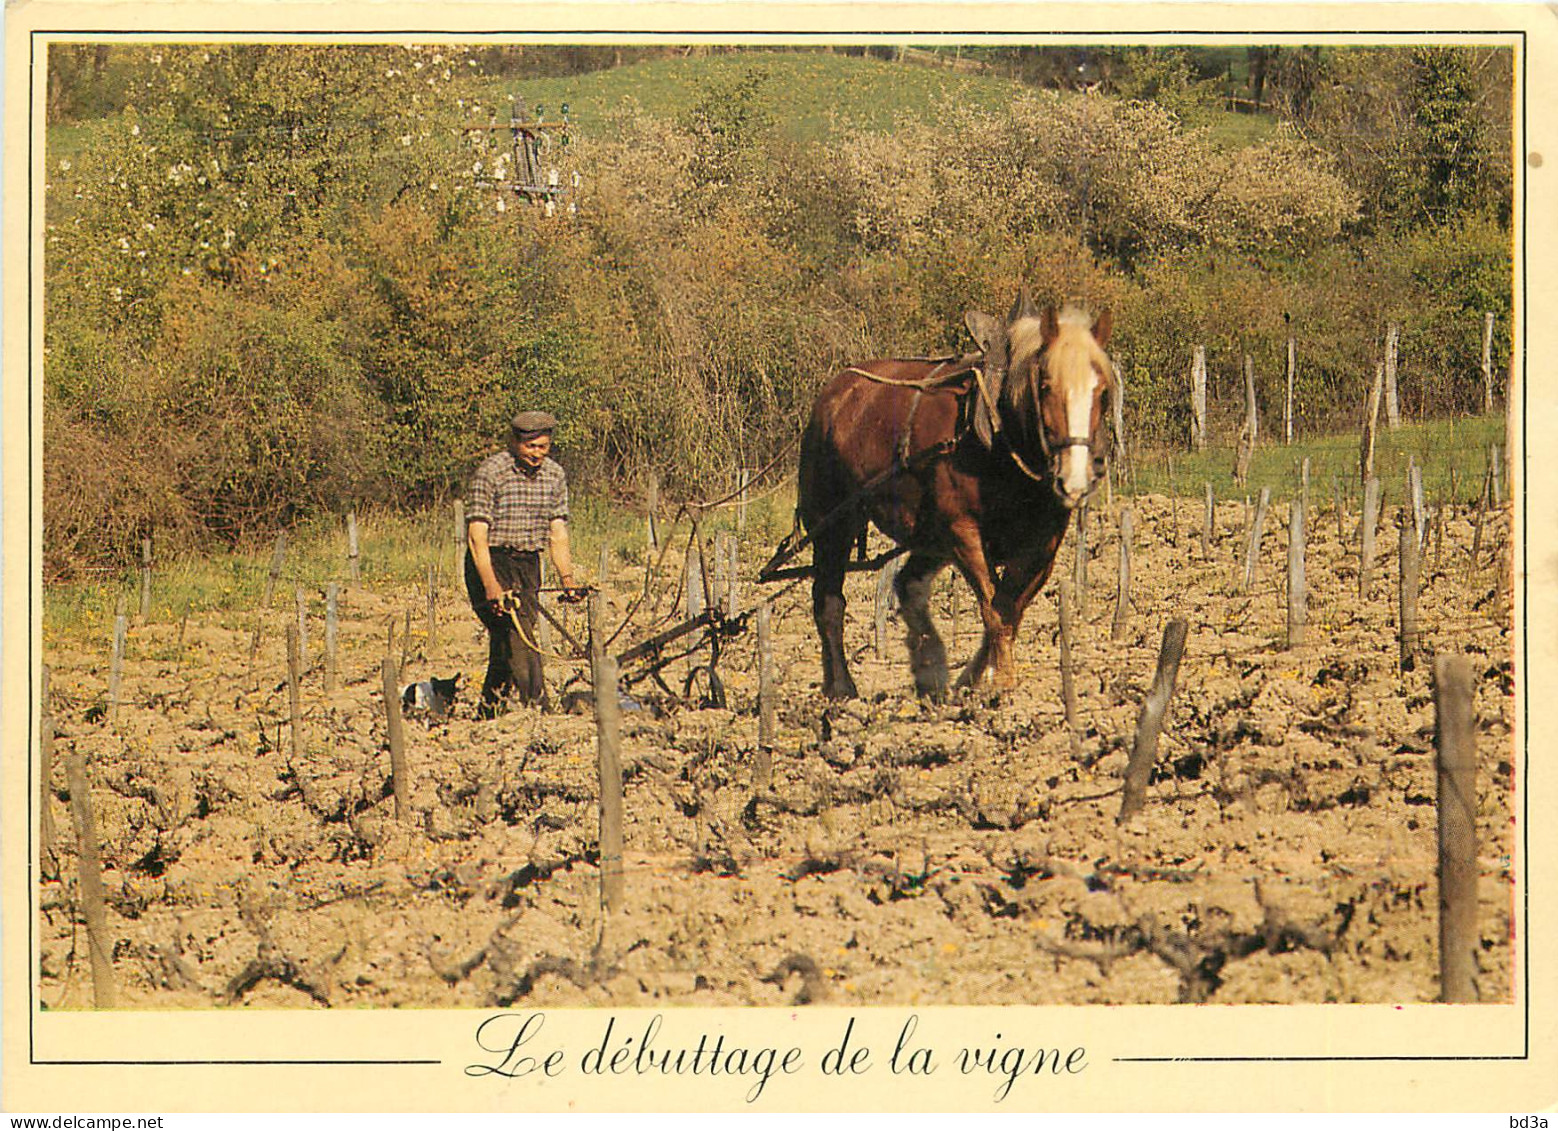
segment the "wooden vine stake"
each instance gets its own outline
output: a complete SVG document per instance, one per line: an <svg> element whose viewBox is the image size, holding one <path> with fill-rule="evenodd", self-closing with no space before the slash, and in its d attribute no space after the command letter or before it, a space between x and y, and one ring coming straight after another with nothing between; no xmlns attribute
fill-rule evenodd
<svg viewBox="0 0 1558 1131"><path fill-rule="evenodd" d="M175 671L181 670L185 649L185 641L190 611L190 600L186 599L180 622L180 626L176 644Z"/></svg>
<svg viewBox="0 0 1558 1131"><path fill-rule="evenodd" d="M1120 365L1114 363L1111 358L1111 373L1114 378L1114 387L1113 394L1110 398L1115 444L1110 463L1118 469L1117 473L1123 486L1127 480L1134 486L1135 481L1131 469L1124 432L1124 407L1126 396L1124 374Z"/></svg>
<svg viewBox="0 0 1558 1131"><path fill-rule="evenodd" d="M740 556L739 540L732 534L727 540L728 561L726 569L725 614L729 619L738 616L740 596L739 588Z"/></svg>
<svg viewBox="0 0 1558 1131"><path fill-rule="evenodd" d="M280 576L285 557L287 542L286 534L284 530L278 533L274 546L273 554L267 577L264 599L264 606L268 608L272 604L275 588Z"/></svg>
<svg viewBox="0 0 1558 1131"><path fill-rule="evenodd" d="M262 626L258 616L252 630L248 658L248 686L252 689L257 688L257 658L262 632Z"/></svg>
<svg viewBox="0 0 1558 1131"><path fill-rule="evenodd" d="M1293 422L1294 412L1294 390L1296 370L1296 348L1294 338L1288 337L1287 343L1286 391L1284 419L1285 443L1291 446L1294 436Z"/></svg>
<svg viewBox="0 0 1558 1131"><path fill-rule="evenodd" d="M1262 532L1270 501L1270 487L1262 487L1251 523L1247 545L1243 584L1244 589L1250 589L1254 584L1257 576Z"/></svg>
<svg viewBox="0 0 1558 1131"><path fill-rule="evenodd" d="M151 599L152 545L150 537L143 537L141 543L142 559L141 563L140 618L143 623L148 622L150 617Z"/></svg>
<svg viewBox="0 0 1558 1131"><path fill-rule="evenodd" d="M1387 325L1383 366L1384 388L1384 403L1388 428L1393 431L1400 427L1400 416L1397 371L1400 326L1393 322Z"/></svg>
<svg viewBox="0 0 1558 1131"><path fill-rule="evenodd" d="M692 527L692 541L695 546L698 562L698 575L701 582L702 594L702 609L713 609L716 604L716 593L712 583L712 570L710 564L710 552L703 537L701 524L702 518L701 508L692 506L690 516Z"/></svg>
<svg viewBox="0 0 1558 1131"><path fill-rule="evenodd" d="M309 655L307 613L307 604L304 590L299 586L295 591L296 618L299 668L300 672L306 671L309 665L308 660Z"/></svg>
<svg viewBox="0 0 1558 1131"><path fill-rule="evenodd" d="M1419 550L1424 547L1428 531L1429 515L1422 485L1421 469L1413 459L1409 468L1409 481L1414 533L1417 539Z"/></svg>
<svg viewBox="0 0 1558 1131"><path fill-rule="evenodd" d="M109 936L98 842L88 780L83 759L78 753L72 752L66 758L67 780L71 798L71 813L77 841L79 881L87 932L95 1009L115 1008L117 997L112 965L113 940Z"/></svg>
<svg viewBox="0 0 1558 1131"><path fill-rule="evenodd" d="M290 719L290 752L294 763L300 760L304 745L300 690L301 668L299 634L297 626L289 623L286 632L286 640L288 675L287 681Z"/></svg>
<svg viewBox="0 0 1558 1131"><path fill-rule="evenodd" d="M1236 481L1242 485L1247 481L1253 457L1259 438L1258 433L1259 423L1252 358L1246 353L1244 361L1245 416L1239 437L1234 473Z"/></svg>
<svg viewBox="0 0 1558 1131"><path fill-rule="evenodd" d="M686 552L684 572L685 617L692 619L701 615L706 607L706 598L700 549L696 532L689 539Z"/></svg>
<svg viewBox="0 0 1558 1131"><path fill-rule="evenodd" d="M616 660L606 653L601 595L594 591L589 598L589 637L595 698L600 789L600 825L601 899L603 915L609 915L620 910L623 900L624 879L623 866L622 781L620 759L620 704Z"/></svg>
<svg viewBox="0 0 1558 1131"><path fill-rule="evenodd" d="M466 545L467 539L467 526L465 518L465 508L463 500L458 498L453 501L454 519L453 533L457 562Z"/></svg>
<svg viewBox="0 0 1558 1131"><path fill-rule="evenodd" d="M1339 544L1344 538L1345 506L1340 484L1340 477L1333 475L1332 484L1333 508L1336 520L1337 540Z"/></svg>
<svg viewBox="0 0 1558 1131"><path fill-rule="evenodd" d="M1361 519L1361 538L1359 572L1359 597L1367 601L1369 594L1369 584L1374 558L1377 522L1380 508L1380 480L1371 477L1367 482Z"/></svg>
<svg viewBox="0 0 1558 1131"><path fill-rule="evenodd" d="M1476 1002L1477 898L1478 873L1476 822L1477 797L1472 667L1465 656L1439 655L1434 664L1437 781L1440 979L1442 1002Z"/></svg>
<svg viewBox="0 0 1558 1131"><path fill-rule="evenodd" d="M657 526L657 513L659 505L659 481L657 472L651 470L648 475L646 509L646 532L649 551L657 551L660 545Z"/></svg>
<svg viewBox="0 0 1558 1131"><path fill-rule="evenodd" d="M766 600L757 610L758 651L759 655L758 730L758 750L755 758L753 788L755 792L765 792L771 787L772 757L775 735L776 709L776 694L771 625L771 606Z"/></svg>
<svg viewBox="0 0 1558 1131"><path fill-rule="evenodd" d="M1503 616L1507 618L1513 616L1514 584L1515 579L1513 542L1505 541L1500 552L1496 578L1496 597Z"/></svg>
<svg viewBox="0 0 1558 1131"><path fill-rule="evenodd" d="M1137 814L1144 806L1147 788L1156 757L1162 723L1173 692L1188 630L1187 621L1176 617L1165 627L1153 682L1139 718L1132 751L1126 768L1121 808L1116 822L1122 824Z"/></svg>
<svg viewBox="0 0 1558 1131"><path fill-rule="evenodd" d="M1060 647L1059 652L1062 693L1065 716L1073 757L1080 758L1081 748L1078 720L1077 697L1075 687L1073 649L1073 618L1071 589L1064 581L1059 584L1058 607Z"/></svg>
<svg viewBox="0 0 1558 1131"><path fill-rule="evenodd" d="M349 578L354 583L358 582L360 577L358 531L355 510L348 512L347 521Z"/></svg>
<svg viewBox="0 0 1558 1131"><path fill-rule="evenodd" d="M1090 506L1085 500L1076 510L1075 536L1073 540L1073 587L1076 599L1078 614L1085 617L1087 609L1087 522Z"/></svg>
<svg viewBox="0 0 1558 1131"><path fill-rule="evenodd" d="M54 723L50 693L51 669L45 664L41 669L40 688L39 806L40 810L39 873L41 877L53 877L59 875L55 852L56 832L52 802L52 790L54 739Z"/></svg>
<svg viewBox="0 0 1558 1131"><path fill-rule="evenodd" d="M1211 557L1211 549L1214 535L1215 513L1216 505L1214 491L1211 482L1207 481L1205 487L1205 499L1204 520L1202 534L1202 543L1203 559L1209 561Z"/></svg>
<svg viewBox="0 0 1558 1131"><path fill-rule="evenodd" d="M711 569L712 590L711 595L711 607L723 609L727 591L728 579L727 566L728 562L727 541L727 531L717 531L714 535L710 549L713 559Z"/></svg>
<svg viewBox="0 0 1558 1131"><path fill-rule="evenodd" d="M1468 577L1480 567L1480 559L1483 528L1492 490L1492 470L1490 466L1485 477L1483 490L1478 500L1478 507L1474 523L1474 532L1468 572Z"/></svg>
<svg viewBox="0 0 1558 1131"><path fill-rule="evenodd" d="M1207 441L1207 378L1206 355L1204 346L1196 345L1194 349L1191 373L1191 390L1192 412L1191 422L1193 447L1198 452L1204 452Z"/></svg>
<svg viewBox="0 0 1558 1131"><path fill-rule="evenodd" d="M1433 508L1432 526L1434 535L1434 543L1432 567L1433 571L1437 572L1440 566L1443 543L1443 536L1447 510L1447 506L1442 499Z"/></svg>
<svg viewBox="0 0 1558 1131"><path fill-rule="evenodd" d="M1306 546L1305 509L1302 497L1290 502L1289 540L1288 549L1288 611L1287 644L1289 648L1301 647L1305 642L1307 623L1307 595L1305 569Z"/></svg>
<svg viewBox="0 0 1558 1131"><path fill-rule="evenodd" d="M752 470L744 466L739 470L739 490L737 514L737 534L744 534L747 519L748 496Z"/></svg>
<svg viewBox="0 0 1558 1131"><path fill-rule="evenodd" d="M1491 414L1494 406L1494 395L1492 357L1492 345L1495 316L1493 312L1485 312L1483 316L1483 324L1481 358L1481 368L1484 390L1484 414Z"/></svg>
<svg viewBox="0 0 1558 1131"><path fill-rule="evenodd" d="M1403 515L1399 532L1399 607L1400 669L1404 672L1413 670L1418 639L1418 599L1421 549L1417 532L1410 521Z"/></svg>
<svg viewBox="0 0 1558 1131"><path fill-rule="evenodd" d="M435 568L430 562L427 568L426 610L427 614L427 656L430 660L435 655L437 640L437 593Z"/></svg>
<svg viewBox="0 0 1558 1131"><path fill-rule="evenodd" d="M382 662L382 677L396 821L404 823L409 815L409 771L407 763L401 701L396 663L392 656L386 656Z"/></svg>
<svg viewBox="0 0 1558 1131"><path fill-rule="evenodd" d="M1374 477L1375 443L1383 377L1383 364L1376 365L1374 379L1367 398L1360 444L1360 484L1365 484Z"/></svg>
<svg viewBox="0 0 1558 1131"><path fill-rule="evenodd" d="M326 612L326 632L325 643L326 651L324 685L327 694L333 694L336 688L338 669L338 583L331 582L327 587Z"/></svg>
<svg viewBox="0 0 1558 1131"><path fill-rule="evenodd" d="M1123 641L1127 634L1129 615L1131 567L1131 550L1133 517L1131 509L1127 508L1121 512L1119 536L1119 562L1116 606L1111 631L1111 639L1116 642Z"/></svg>
<svg viewBox="0 0 1558 1131"><path fill-rule="evenodd" d="M121 691L123 659L126 644L127 626L127 618L124 611L124 602L122 597L118 604L114 624L108 693L107 718L110 728L118 724Z"/></svg>

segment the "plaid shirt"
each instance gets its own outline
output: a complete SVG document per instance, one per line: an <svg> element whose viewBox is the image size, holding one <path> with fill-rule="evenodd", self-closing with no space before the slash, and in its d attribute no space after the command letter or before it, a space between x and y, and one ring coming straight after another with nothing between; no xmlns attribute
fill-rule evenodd
<svg viewBox="0 0 1558 1131"><path fill-rule="evenodd" d="M525 472L507 449L490 455L479 464L471 482L466 522L482 521L489 524L488 545L529 551L546 549L549 544L549 529L552 519L568 519L568 497L565 473L559 464L547 457L534 474Z"/></svg>

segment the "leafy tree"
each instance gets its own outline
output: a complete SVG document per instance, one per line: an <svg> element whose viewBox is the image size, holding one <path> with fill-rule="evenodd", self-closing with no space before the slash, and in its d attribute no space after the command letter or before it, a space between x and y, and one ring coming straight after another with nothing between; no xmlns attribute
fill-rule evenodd
<svg viewBox="0 0 1558 1131"><path fill-rule="evenodd" d="M1120 50L1108 72L1105 90L1125 100L1152 102L1171 112L1187 125L1202 125L1220 100L1214 81L1203 78L1197 74L1190 51L1179 48L1141 47Z"/></svg>
<svg viewBox="0 0 1558 1131"><path fill-rule="evenodd" d="M1454 221L1470 212L1489 209L1504 223L1510 214L1512 171L1508 145L1513 56L1507 49L1436 46L1410 49L1361 48L1329 49L1323 58L1311 97L1294 108L1294 123L1304 137L1333 156L1343 177L1362 196L1364 223L1401 229Z"/></svg>
<svg viewBox="0 0 1558 1131"><path fill-rule="evenodd" d="M1418 190L1422 207L1434 220L1442 222L1491 203L1492 184L1487 169L1491 157L1484 127L1475 112L1477 93L1473 87L1470 61L1464 52L1450 47L1424 46L1412 51L1413 111L1416 132L1414 156L1419 168Z"/></svg>

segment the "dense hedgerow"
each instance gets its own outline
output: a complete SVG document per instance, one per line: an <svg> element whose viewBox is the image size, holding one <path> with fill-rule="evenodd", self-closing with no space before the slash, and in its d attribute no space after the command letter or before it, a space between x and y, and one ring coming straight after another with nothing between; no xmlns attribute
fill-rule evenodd
<svg viewBox="0 0 1558 1131"><path fill-rule="evenodd" d="M1231 413L1245 354L1254 360L1265 412L1278 414L1287 337L1296 338L1301 429L1351 425L1389 320L1401 322L1406 412L1430 417L1478 406L1481 312L1497 314L1496 356L1508 357L1511 251L1496 127L1476 110L1508 53L1337 54L1292 70L1310 85L1283 122L1244 145L1203 127L1217 112L1181 56L1119 53L1104 89L1074 94L995 85L902 109L892 130L841 101L824 135L795 128L816 109L795 104L826 73L832 98L863 76L876 100L898 72L876 58L759 53L655 65L692 89L666 114L622 97L545 155L576 188L550 219L491 185L509 173L506 132L466 129L510 113L481 72L505 60L451 46L140 45L100 53L58 47L47 170L44 516L48 570L128 558L151 529L164 545L239 542L364 501L413 506L457 490L517 405L549 408L563 420L558 443L581 490L633 489L652 466L670 493L723 492L740 468L778 455L799 429L818 385L838 364L871 356L960 351L965 308L1004 309L1021 284L1048 302L1076 297L1114 310L1131 429L1141 441L1176 444L1187 438L1185 387L1193 346L1207 347L1214 391ZM1368 161L1346 143L1364 127L1352 88L1380 94L1401 128L1389 161ZM606 59L536 59L508 73L568 73Z"/></svg>

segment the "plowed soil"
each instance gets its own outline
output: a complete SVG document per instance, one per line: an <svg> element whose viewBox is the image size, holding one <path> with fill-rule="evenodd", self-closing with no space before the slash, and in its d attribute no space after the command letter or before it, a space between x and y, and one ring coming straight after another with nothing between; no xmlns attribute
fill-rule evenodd
<svg viewBox="0 0 1558 1131"><path fill-rule="evenodd" d="M804 587L778 598L774 624L780 699L769 787L758 781L755 632L729 641L720 660L729 709L671 706L651 681L633 684L623 721L626 869L624 907L602 931L594 716L522 709L479 722L471 709L487 654L479 625L446 583L435 640L427 640L423 592L343 585L338 689L323 691L323 596L314 593L300 758L291 757L283 628L290 599L268 613L252 679L247 663L254 613L196 615L179 623L132 624L118 721L103 720L109 647L51 646L56 751L50 803L60 832L39 893L40 993L46 1008L87 1008L92 997L63 756L85 758L102 851L121 1004L141 1008L249 1008L875 1004L1424 1001L1437 995L1433 652L1467 653L1476 673L1480 903L1479 994L1497 1002L1512 995L1514 700L1510 595L1500 580L1509 514L1490 519L1474 569L1472 515L1458 510L1424 546L1419 661L1400 670L1394 526L1384 530L1367 600L1359 598L1356 517L1339 533L1329 506L1310 512L1308 643L1286 647L1287 505L1267 517L1255 585L1243 588L1245 506L1222 506L1209 560L1201 553L1201 504L1154 497L1134 500L1133 594L1124 640L1111 640L1118 548L1113 517L1096 507L1087 599L1075 629L1079 728L1073 748L1060 695L1055 581L1073 571L1070 541L1018 641L1019 689L1002 698L985 687L935 706L913 696L896 617L882 658L873 644L874 575L852 576L847 640L863 699L836 706L819 698L817 648ZM395 820L380 673L388 623L417 608L403 681L463 672L465 690L447 724L408 720L409 814ZM1117 826L1120 780L1167 620L1186 617L1190 633L1143 814ZM937 589L938 617L955 663L977 644L971 598L961 582ZM608 603L619 621L638 585L625 556ZM548 675L560 686L577 666L553 660ZM643 613L618 646L650 634ZM688 665L675 663L665 681L680 692Z"/></svg>

